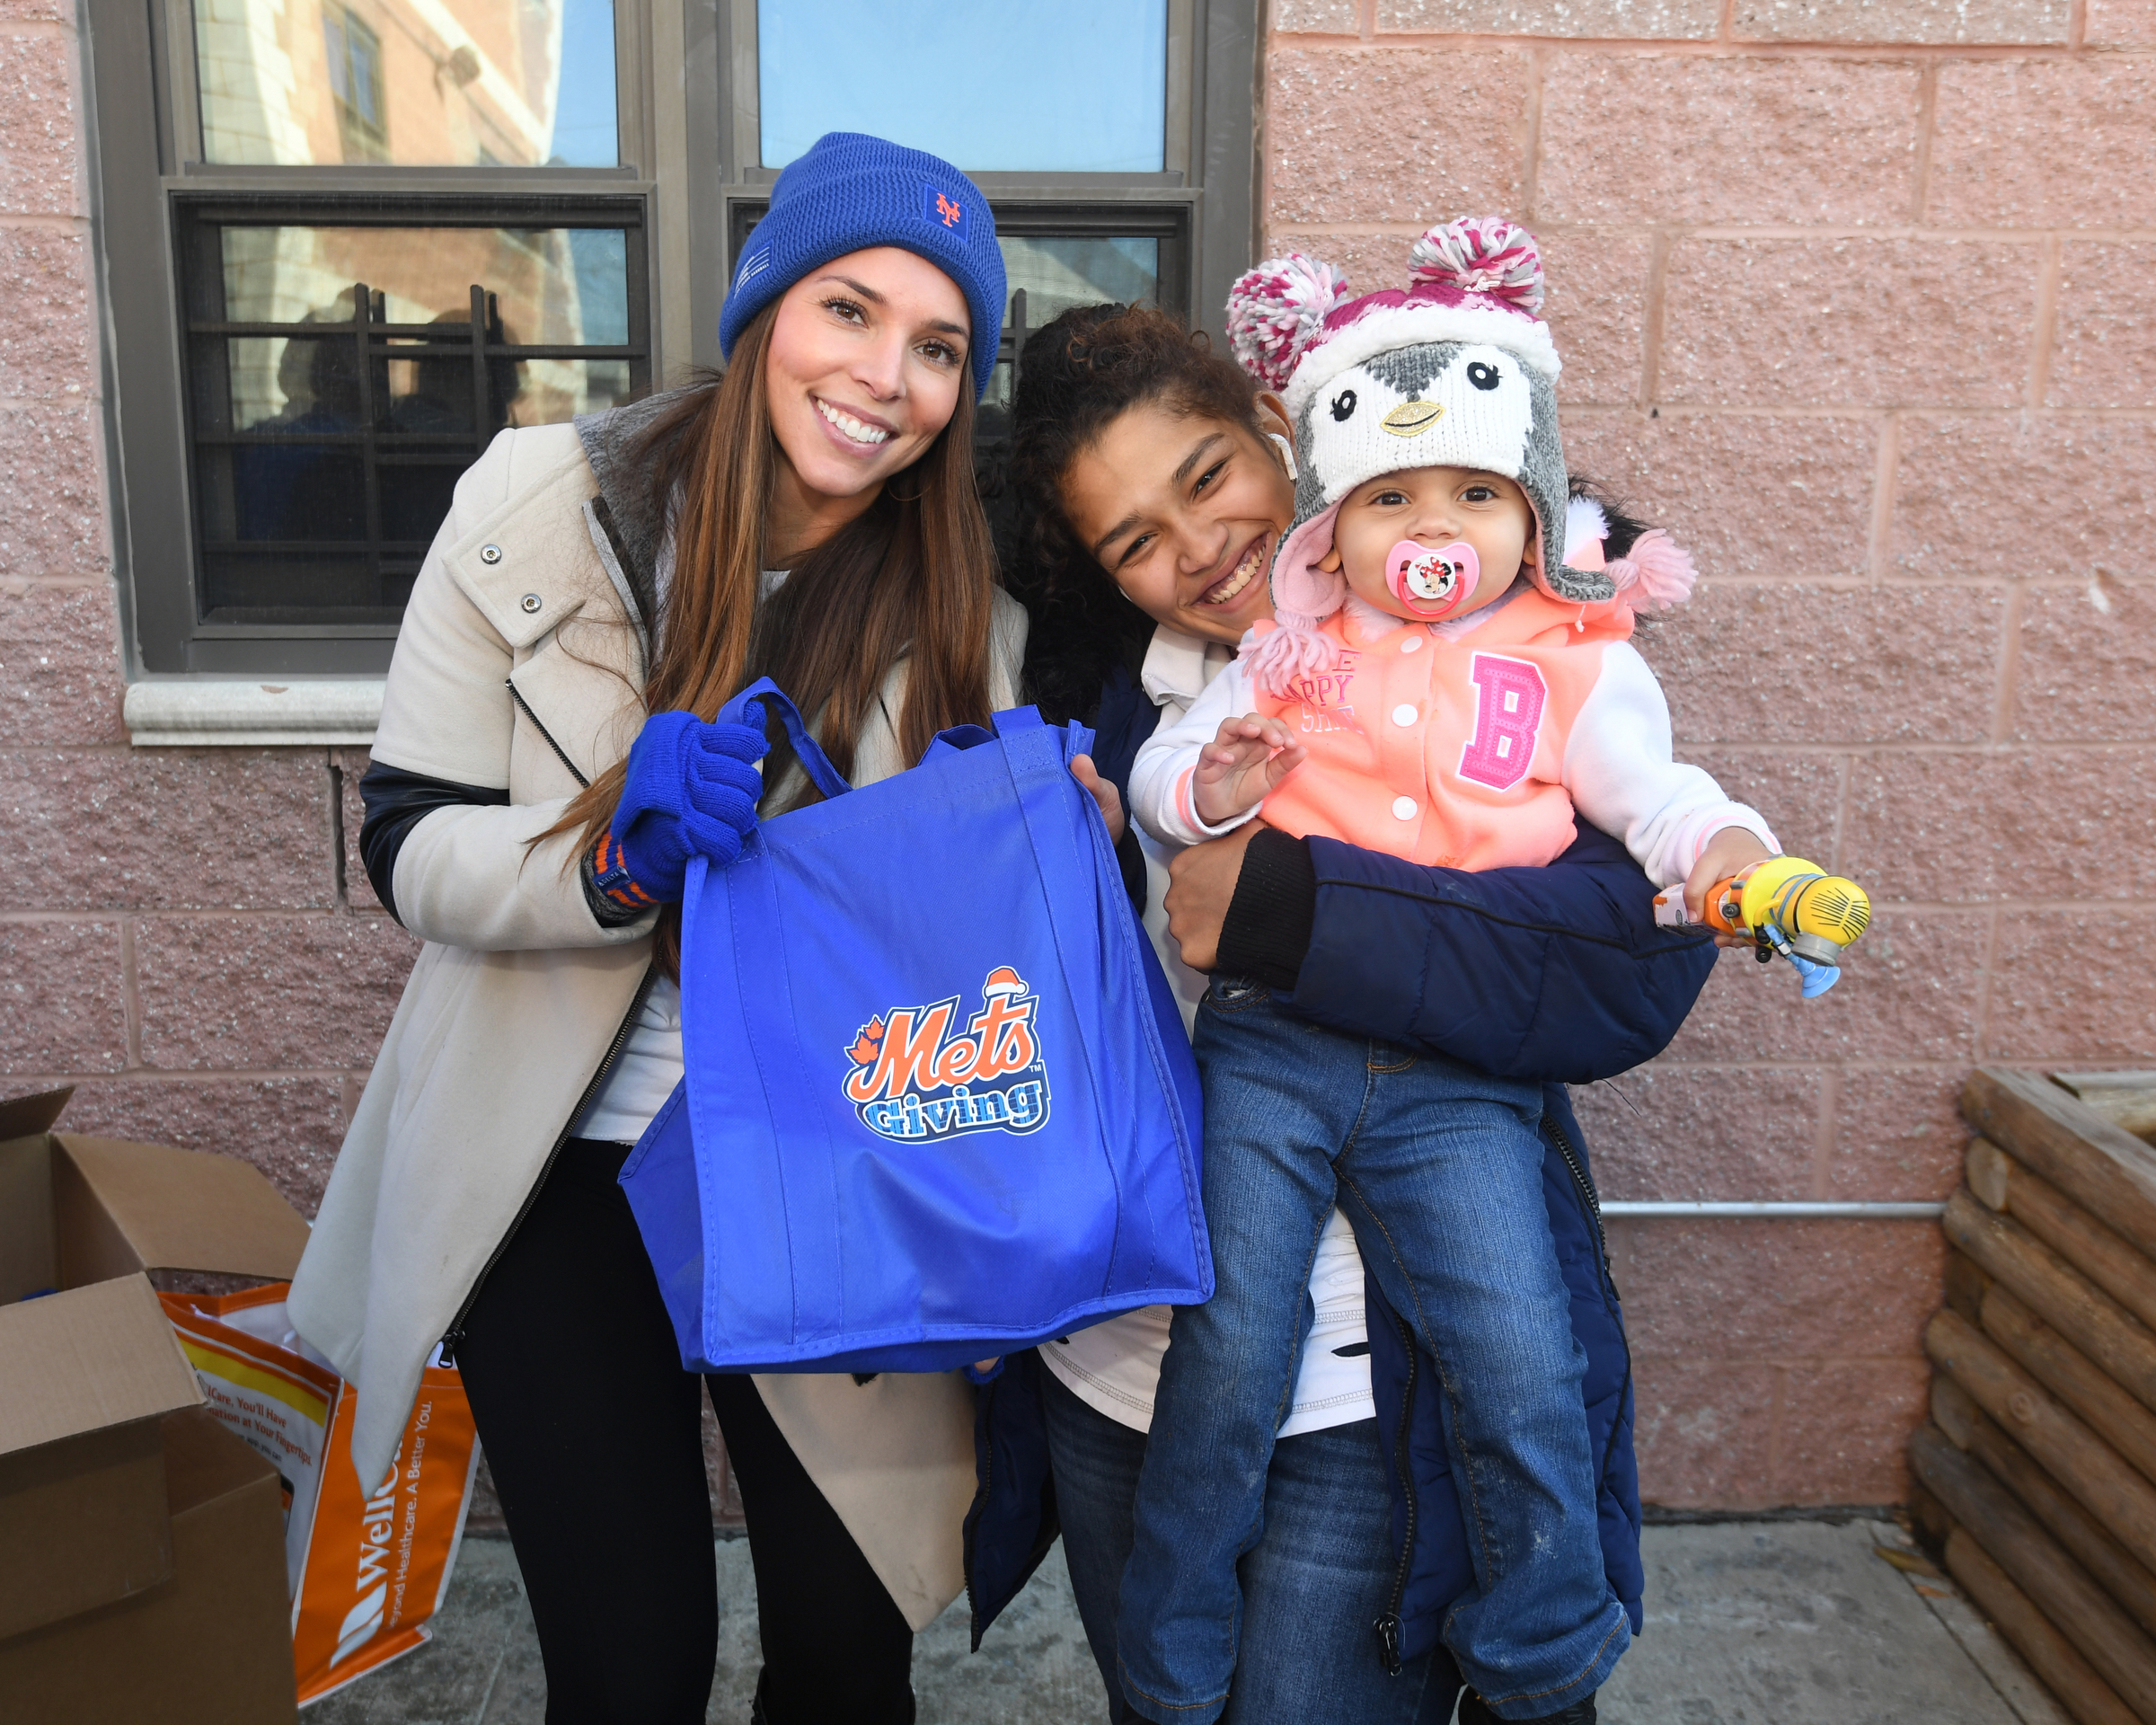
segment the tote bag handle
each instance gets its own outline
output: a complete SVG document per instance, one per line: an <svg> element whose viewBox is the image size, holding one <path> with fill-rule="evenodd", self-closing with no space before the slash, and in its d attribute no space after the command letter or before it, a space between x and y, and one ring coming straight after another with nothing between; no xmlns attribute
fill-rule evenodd
<svg viewBox="0 0 2156 1725"><path fill-rule="evenodd" d="M997 712L992 715L993 730L971 722L951 727L938 733L923 756L923 765L1000 739L1008 740L1028 732L1047 729L1036 705L1028 705ZM1093 732L1082 725L1072 724L1067 730L1073 740L1065 754L1085 753L1092 747Z"/></svg>
<svg viewBox="0 0 2156 1725"><path fill-rule="evenodd" d="M793 701L767 676L738 693L721 708L716 718L720 722L764 724L764 703L768 702L776 712L797 756L814 785L827 798L836 798L853 789L822 749Z"/></svg>

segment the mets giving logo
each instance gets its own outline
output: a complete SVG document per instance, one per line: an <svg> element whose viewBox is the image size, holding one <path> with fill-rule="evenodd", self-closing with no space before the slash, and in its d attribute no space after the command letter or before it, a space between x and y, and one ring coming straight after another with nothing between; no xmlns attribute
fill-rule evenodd
<svg viewBox="0 0 2156 1725"><path fill-rule="evenodd" d="M1013 969L999 966L984 981L981 1009L958 1031L959 995L932 1004L897 1009L870 1019L844 1052L852 1066L843 1088L866 1127L882 1136L897 1140L934 1140L989 1128L1020 1134L1034 1131L1048 1119L1050 1101L1045 1066L1036 1031L1037 998Z"/></svg>

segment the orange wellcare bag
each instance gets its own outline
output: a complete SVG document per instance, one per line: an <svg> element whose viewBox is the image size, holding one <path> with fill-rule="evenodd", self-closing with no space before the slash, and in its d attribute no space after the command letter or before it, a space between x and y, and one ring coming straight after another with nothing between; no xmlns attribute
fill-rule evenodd
<svg viewBox="0 0 2156 1725"><path fill-rule="evenodd" d="M469 1404L455 1370L429 1364L390 1477L371 1498L355 1474L347 1439L357 1393L290 1329L285 1305L289 1284L278 1283L228 1296L163 1295L162 1302L201 1384L208 1411L278 1469L286 1507L286 1549L298 1698L305 1705L424 1643L452 1577L477 1467L478 1446Z"/></svg>

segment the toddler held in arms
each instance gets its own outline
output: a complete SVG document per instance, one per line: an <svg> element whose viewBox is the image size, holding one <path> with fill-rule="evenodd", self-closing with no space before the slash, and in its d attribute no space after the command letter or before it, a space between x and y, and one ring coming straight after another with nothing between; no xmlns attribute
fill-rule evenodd
<svg viewBox="0 0 2156 1725"><path fill-rule="evenodd" d="M1698 767L1675 762L1663 690L1630 641L1635 613L1688 597L1692 565L1675 545L1569 482L1556 420L1557 352L1539 313L1542 279L1533 239L1505 221L1485 218L1431 228L1413 248L1413 287L1351 298L1330 269L1297 256L1263 263L1236 284L1228 318L1239 360L1286 399L1297 461L1296 518L1272 568L1277 623L1259 625L1184 717L1142 748L1131 780L1134 813L1163 843L1194 845L1256 817L1295 836L1324 836L1435 867L1472 871L1549 864L1575 842L1575 814L1621 839L1657 887L1685 880L1692 898L1779 848L1766 823ZM1318 1237L1337 1203L1353 1226L1367 1272L1441 1371L1445 1441L1476 1572L1445 1617L1444 1640L1470 1686L1460 1717L1591 1723L1595 1694L1630 1641L1630 1621L1606 1573L1595 1521L1600 1469L1545 1201L1542 1086L1316 1024L1277 1004L1259 983L1216 975L1199 1010L1195 1045L1205 1085L1204 1200L1215 1252L1215 1297L1175 1311L1138 1494L1116 1638L1127 1696L1146 1721L1208 1721L1225 1706L1241 1625L1237 1563L1262 1535L1265 1475L1311 1312L1303 1287ZM1399 1666L1398 1610L1378 1619L1372 1654Z"/></svg>
<svg viewBox="0 0 2156 1725"><path fill-rule="evenodd" d="M1481 278L1509 259L1522 282L1441 308L1393 290L1335 307L1300 341L1286 394L1298 432L1298 517L1272 571L1278 623L1258 624L1237 662L1140 752L1131 783L1136 818L1164 843L1197 844L1257 815L1296 836L1326 836L1430 864L1472 870L1549 863L1574 840L1573 811L1621 839L1657 886L1689 880L1701 889L1773 852L1772 831L1701 769L1674 762L1667 705L1654 675L1630 641L1635 613L1689 597L1691 561L1666 539L1568 490L1555 422L1556 356L1545 326L1520 302L1540 289L1532 243L1518 229L1489 221L1433 230L1418 252L1475 246ZM1332 285L1326 267L1291 257L1246 276L1302 288L1304 305ZM1446 313L1465 341L1417 327ZM1627 555L1606 561L1604 542L1619 531Z"/></svg>

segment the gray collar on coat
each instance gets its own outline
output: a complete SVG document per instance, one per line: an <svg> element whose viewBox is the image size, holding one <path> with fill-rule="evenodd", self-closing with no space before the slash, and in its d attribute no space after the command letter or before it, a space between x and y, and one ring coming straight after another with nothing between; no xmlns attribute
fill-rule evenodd
<svg viewBox="0 0 2156 1725"><path fill-rule="evenodd" d="M677 402L685 391L668 391L626 406L575 418L574 426L599 488L595 514L605 534L644 620L658 614L657 565L667 532L663 511L655 506L642 466L632 460L632 452L651 422Z"/></svg>

